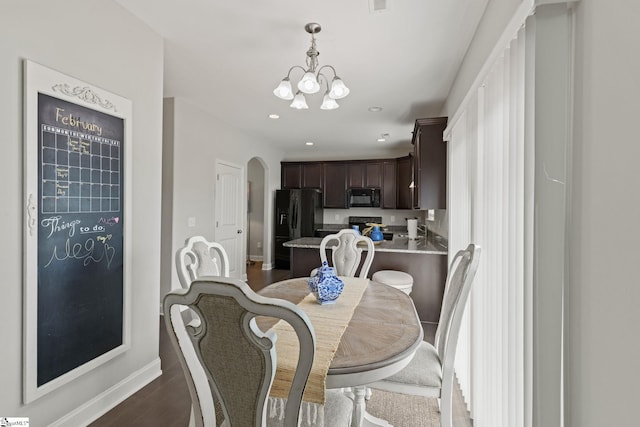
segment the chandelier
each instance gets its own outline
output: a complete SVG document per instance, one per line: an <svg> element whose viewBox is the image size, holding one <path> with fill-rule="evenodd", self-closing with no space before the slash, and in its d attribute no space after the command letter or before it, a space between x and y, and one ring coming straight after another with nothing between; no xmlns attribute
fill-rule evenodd
<svg viewBox="0 0 640 427"><path fill-rule="evenodd" d="M304 94L314 94L320 91L323 84L326 88L322 104L320 108L324 110L330 110L338 108L339 106L336 100L346 97L350 91L344 83L338 76L333 66L329 65L324 65L318 68L318 57L319 53L316 47L315 35L321 31L321 26L316 23L307 23L304 28L311 36L311 45L309 49L306 53L306 68L297 65L290 68L286 76L273 92L277 97L286 100L293 100L290 106L296 109L309 109ZM294 94L290 79L291 72L295 69L300 69L305 73L297 84L297 90L294 97ZM326 75L321 72L326 69L330 69L333 73L333 77L330 82Z"/></svg>

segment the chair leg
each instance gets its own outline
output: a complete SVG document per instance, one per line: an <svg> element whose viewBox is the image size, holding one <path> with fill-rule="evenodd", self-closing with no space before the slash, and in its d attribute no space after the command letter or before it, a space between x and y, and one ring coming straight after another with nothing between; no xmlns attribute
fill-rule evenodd
<svg viewBox="0 0 640 427"><path fill-rule="evenodd" d="M452 394L450 390L447 392L443 389L441 394L441 398L439 399L441 427L453 427L452 416Z"/></svg>
<svg viewBox="0 0 640 427"><path fill-rule="evenodd" d="M348 397L353 400L355 400L355 396L352 387L345 387L340 389L341 392Z"/></svg>

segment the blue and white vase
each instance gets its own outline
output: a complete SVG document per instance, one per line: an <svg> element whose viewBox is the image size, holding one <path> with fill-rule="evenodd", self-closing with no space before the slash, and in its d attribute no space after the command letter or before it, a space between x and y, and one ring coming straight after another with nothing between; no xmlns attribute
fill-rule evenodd
<svg viewBox="0 0 640 427"><path fill-rule="evenodd" d="M312 292L318 301L322 305L335 303L342 292L344 288L344 283L337 276L334 268L328 266L327 262L323 262L323 266L319 268L316 276L318 281L314 281L310 277L309 284Z"/></svg>
<svg viewBox="0 0 640 427"><path fill-rule="evenodd" d="M317 292L317 285L319 280L320 268L317 268L315 274L309 277L308 282L309 287L311 292L313 293Z"/></svg>

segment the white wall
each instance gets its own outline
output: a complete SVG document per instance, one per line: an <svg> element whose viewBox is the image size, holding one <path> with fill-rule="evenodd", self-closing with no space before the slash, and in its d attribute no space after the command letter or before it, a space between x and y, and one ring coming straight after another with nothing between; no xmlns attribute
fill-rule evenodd
<svg viewBox="0 0 640 427"><path fill-rule="evenodd" d="M147 367L154 374L159 374L158 343L158 286L160 275L160 218L162 63L162 39L113 2L73 0L51 2L8 0L0 4L0 89L0 118L3 154L0 160L0 180L4 183L0 208L0 234L4 237L0 250L0 270L2 274L2 308L0 312L2 355L0 366L0 416L28 416L33 426L46 426L77 409L78 417L68 421L65 425L80 425L107 400L118 396L101 394L108 389ZM22 59L29 59L132 100L133 107L133 176L129 177L133 186L133 215L130 219L133 263L129 265L132 272L132 347L126 353L27 405L22 405L22 258L21 254L23 213L22 174ZM82 406L98 396L105 398L88 406Z"/></svg>
<svg viewBox="0 0 640 427"><path fill-rule="evenodd" d="M570 202L568 259L566 350L566 409L567 427L591 427L637 425L638 387L640 380L640 341L638 337L640 290L637 267L640 256L640 193L637 187L640 181L638 123L640 115L640 60L638 56L640 5L636 0L583 0L577 5L575 126L573 156L572 195ZM602 213L605 209L609 212L605 217Z"/></svg>
<svg viewBox="0 0 640 427"><path fill-rule="evenodd" d="M205 111L179 98L165 99L165 112L169 108L173 109L173 117L165 116L165 128L173 127L172 147L173 159L173 170L166 170L162 173L172 175L173 193L171 232L171 255L182 246L187 237L198 234L213 240L215 207L214 203L215 175L214 167L217 159L243 167L243 184L247 179L247 162L254 157L260 157L265 163L269 178L266 184L271 197L266 204L266 212L273 212L274 192L280 185L280 162L283 157L283 152L272 149L268 141L261 140L238 129L232 128L213 117ZM171 262L172 268L170 279L163 275L161 296L171 289L180 287L172 258L168 260L168 255L164 255L163 262ZM268 221L264 223L268 231L268 240L263 242L264 263L271 264L272 253L273 221ZM196 223L195 227L187 227L187 221L189 217L195 218ZM168 234L167 226L163 225L163 236ZM172 155L167 151L164 155ZM169 179L165 175L165 183Z"/></svg>
<svg viewBox="0 0 640 427"><path fill-rule="evenodd" d="M247 178L251 185L249 194L250 206L248 214L247 237L248 245L249 259L260 261L263 259L264 229L265 222L272 222L273 215L268 214L265 218L264 204L265 200L265 185L264 180L265 170L260 161L256 158L252 158L248 163Z"/></svg>
<svg viewBox="0 0 640 427"><path fill-rule="evenodd" d="M486 60L505 27L523 0L489 0L485 11L459 70L453 85L448 95L445 105L445 111L442 115L447 115L450 119L457 109L477 75L480 68Z"/></svg>

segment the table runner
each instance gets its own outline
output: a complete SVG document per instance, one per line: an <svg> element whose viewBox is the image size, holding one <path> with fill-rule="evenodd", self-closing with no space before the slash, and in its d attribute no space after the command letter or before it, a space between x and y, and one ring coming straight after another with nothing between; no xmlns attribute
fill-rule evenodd
<svg viewBox="0 0 640 427"><path fill-rule="evenodd" d="M316 350L314 360L304 393L303 401L323 405L325 401L325 390L326 376L330 365L341 340L342 335L350 321L356 306L358 305L369 282L368 279L341 277L345 285L342 293L335 304L325 305L320 305L310 292L298 305L308 316L313 326L316 337ZM276 373L270 395L272 399L272 413L284 408L283 399L287 398L291 382L296 368L299 346L296 334L287 322L281 320L273 326L272 330L277 333L276 350L278 359ZM317 408L312 408L313 419Z"/></svg>

